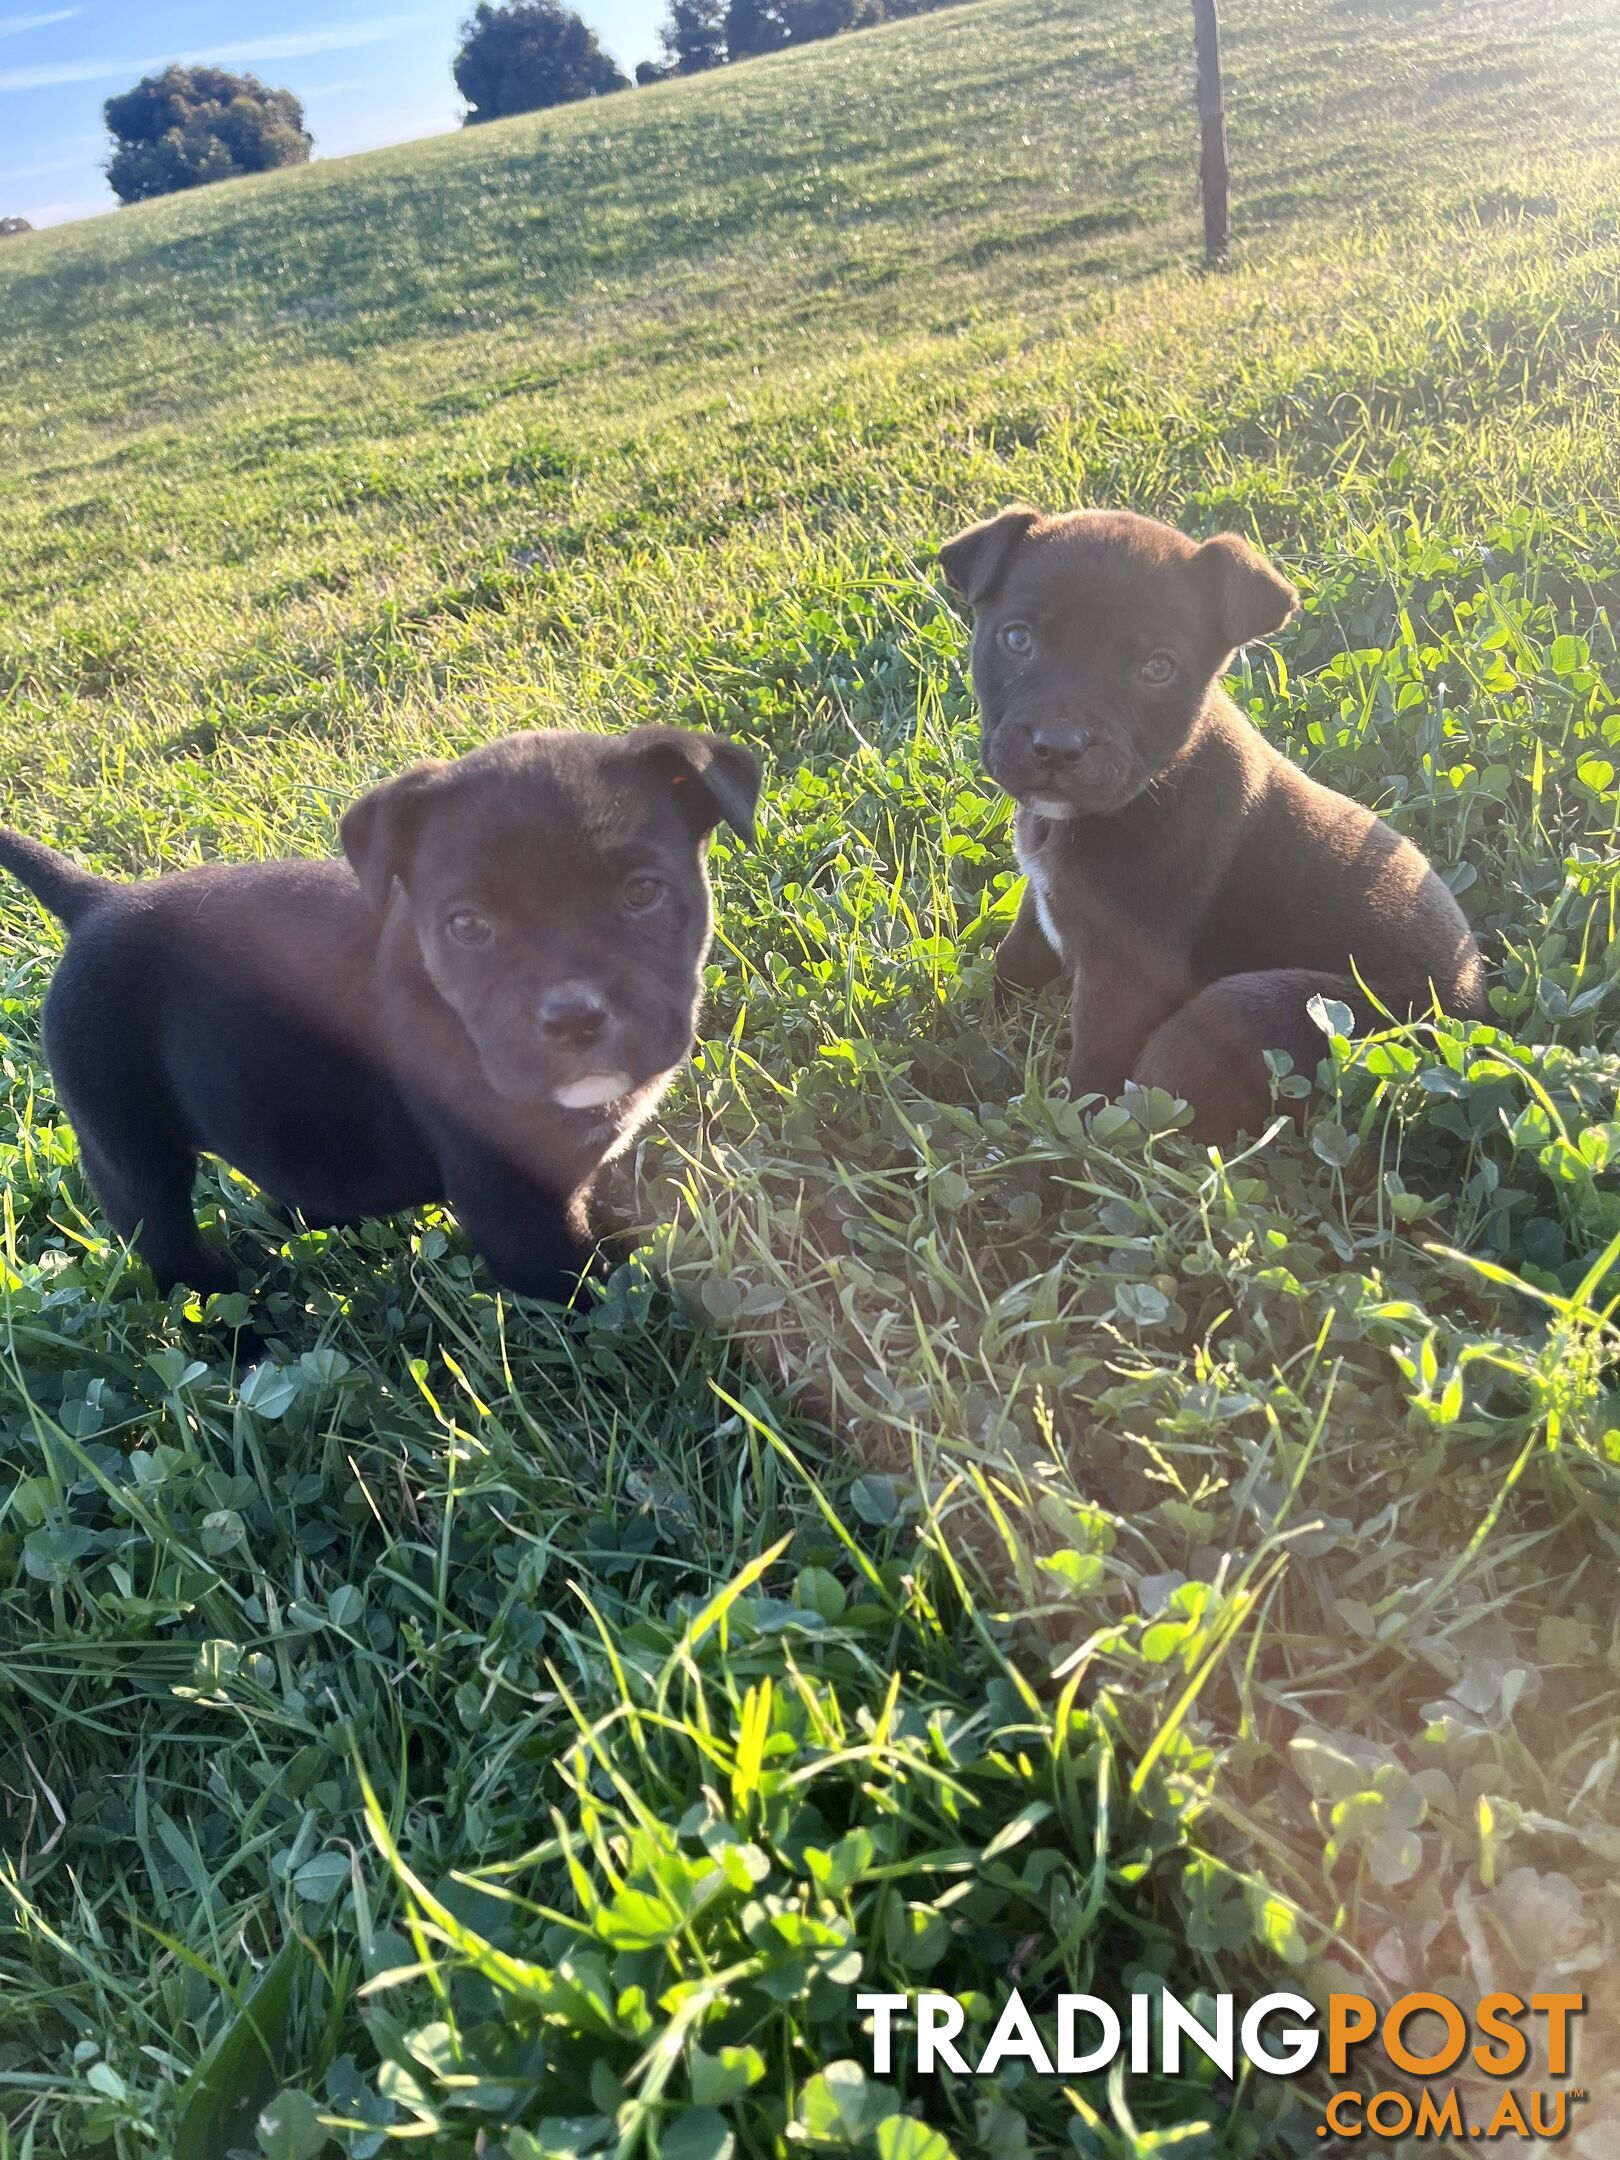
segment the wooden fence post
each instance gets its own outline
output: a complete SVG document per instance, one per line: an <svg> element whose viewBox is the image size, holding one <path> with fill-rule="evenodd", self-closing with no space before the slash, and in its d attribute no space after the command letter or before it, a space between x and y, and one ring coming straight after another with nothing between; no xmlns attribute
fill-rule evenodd
<svg viewBox="0 0 1620 2160"><path fill-rule="evenodd" d="M1192 0L1197 68L1197 98L1200 133L1200 165L1206 264L1213 266L1226 256L1229 236L1229 187L1221 68L1218 0Z"/></svg>

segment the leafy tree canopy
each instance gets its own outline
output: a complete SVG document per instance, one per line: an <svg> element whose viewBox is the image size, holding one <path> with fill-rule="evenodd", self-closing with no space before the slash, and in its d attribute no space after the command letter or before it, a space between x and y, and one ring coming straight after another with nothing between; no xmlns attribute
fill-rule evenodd
<svg viewBox="0 0 1620 2160"><path fill-rule="evenodd" d="M287 89L269 89L253 75L237 75L215 67L172 65L159 74L143 78L133 89L105 101L104 116L115 147L106 169L109 182L121 202L134 202L237 175L307 162L313 139L304 131L302 103Z"/></svg>
<svg viewBox="0 0 1620 2160"><path fill-rule="evenodd" d="M661 33L670 72L692 73L795 44L816 41L899 15L924 11L935 0L673 0Z"/></svg>
<svg viewBox="0 0 1620 2160"><path fill-rule="evenodd" d="M628 80L580 16L557 0L481 0L462 27L463 43L452 68L458 88L468 105L467 125L601 95L628 87Z"/></svg>

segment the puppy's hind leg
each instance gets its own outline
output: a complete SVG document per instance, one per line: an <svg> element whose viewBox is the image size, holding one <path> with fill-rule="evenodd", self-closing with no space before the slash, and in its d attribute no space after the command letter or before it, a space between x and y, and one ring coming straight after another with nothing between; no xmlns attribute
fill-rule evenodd
<svg viewBox="0 0 1620 2160"><path fill-rule="evenodd" d="M109 1146L107 1136L79 1123L80 1154L104 1215L121 1238L132 1239L164 1294L181 1283L204 1295L238 1289L237 1270L202 1244L191 1203L195 1161L189 1150L171 1144L166 1137L144 1135L138 1157Z"/></svg>
<svg viewBox="0 0 1620 2160"><path fill-rule="evenodd" d="M103 1214L118 1236L133 1241L164 1293L181 1283L203 1294L236 1290L236 1271L202 1244L192 1206L195 1155L178 1130L172 1108L146 1078L111 1060L93 1062L64 1055L47 1040L57 1090L77 1135L81 1158Z"/></svg>
<svg viewBox="0 0 1620 2160"><path fill-rule="evenodd" d="M1327 1049L1326 1038L1308 1014L1309 1001L1316 996L1344 1001L1365 1022L1364 1000L1352 978L1308 970L1276 970L1224 977L1185 1003L1148 1038L1129 1075L1141 1088L1158 1087L1192 1105L1195 1115L1191 1136L1203 1141L1227 1141L1240 1131L1259 1132L1274 1112L1265 1052L1286 1051L1296 1072L1311 1081ZM1296 1097L1281 1104L1298 1123L1303 1119L1305 1101Z"/></svg>
<svg viewBox="0 0 1620 2160"><path fill-rule="evenodd" d="M75 1131L82 1161L103 1215L119 1237L133 1241L164 1294L181 1283L204 1296L238 1289L237 1270L201 1242L191 1200L196 1160L160 1076L144 1052L140 1011L126 1008L107 990L108 965L76 970L71 950L46 1001L45 1044L56 1092Z"/></svg>

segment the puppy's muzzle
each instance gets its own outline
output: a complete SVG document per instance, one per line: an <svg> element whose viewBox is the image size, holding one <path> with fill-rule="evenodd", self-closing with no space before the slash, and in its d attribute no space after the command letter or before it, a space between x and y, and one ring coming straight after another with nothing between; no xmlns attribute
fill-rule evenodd
<svg viewBox="0 0 1620 2160"><path fill-rule="evenodd" d="M1003 721L988 746L986 764L992 776L1016 798L1057 816L1110 805L1124 778L1124 761L1104 732L1082 721L1064 716Z"/></svg>
<svg viewBox="0 0 1620 2160"><path fill-rule="evenodd" d="M607 998L591 983L575 980L549 986L538 996L533 1013L551 1071L550 1099L562 1108L581 1110L596 1108L627 1094L635 1083L622 1038Z"/></svg>
<svg viewBox="0 0 1620 2160"><path fill-rule="evenodd" d="M1097 746L1093 730L1077 723L1065 721L1040 721L1028 730L1028 757L1037 773L1056 779L1084 766Z"/></svg>
<svg viewBox="0 0 1620 2160"><path fill-rule="evenodd" d="M582 982L568 982L545 989L537 1001L536 1014L541 1034L550 1047L563 1051L582 1051L600 1042L609 1025L610 1014L606 999L590 985Z"/></svg>

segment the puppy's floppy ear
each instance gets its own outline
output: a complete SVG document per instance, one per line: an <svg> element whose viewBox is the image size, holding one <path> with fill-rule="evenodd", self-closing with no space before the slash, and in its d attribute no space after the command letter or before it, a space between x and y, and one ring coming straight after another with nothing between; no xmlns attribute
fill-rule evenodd
<svg viewBox="0 0 1620 2160"><path fill-rule="evenodd" d="M671 790L698 832L706 834L723 821L747 843L755 839L755 814L761 782L761 765L752 752L716 734L675 727L647 726L634 728L626 738L651 775L655 775Z"/></svg>
<svg viewBox="0 0 1620 2160"><path fill-rule="evenodd" d="M1198 565L1215 602L1223 643L1234 649L1282 628L1298 604L1299 593L1247 541L1234 534L1221 534L1202 545L1192 559Z"/></svg>
<svg viewBox="0 0 1620 2160"><path fill-rule="evenodd" d="M968 527L941 545L938 558L948 584L976 607L1002 575L1012 553L1040 520L1041 513L1027 505L1013 504L993 517Z"/></svg>
<svg viewBox="0 0 1620 2160"><path fill-rule="evenodd" d="M344 815L339 831L343 850L360 884L364 898L373 909L381 909L387 901L395 878L403 873L430 798L452 769L445 760L426 760L360 798Z"/></svg>

